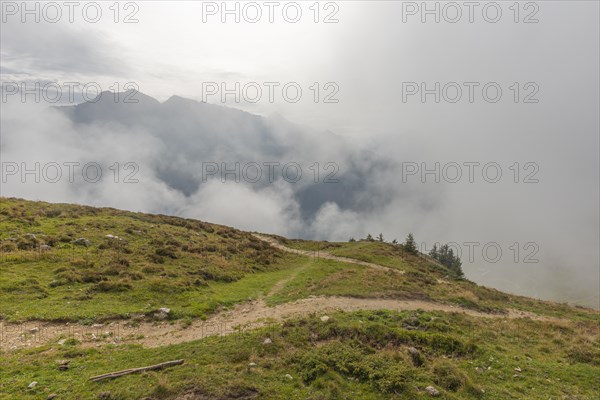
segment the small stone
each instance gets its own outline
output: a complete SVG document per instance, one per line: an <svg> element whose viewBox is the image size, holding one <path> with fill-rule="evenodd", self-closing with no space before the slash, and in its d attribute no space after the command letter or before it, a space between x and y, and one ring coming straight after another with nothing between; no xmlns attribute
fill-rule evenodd
<svg viewBox="0 0 600 400"><path fill-rule="evenodd" d="M257 364L253 362L251 362L247 365L250 367L254 367L258 365Z"/></svg>
<svg viewBox="0 0 600 400"><path fill-rule="evenodd" d="M323 322L327 322L330 318L329 316L323 316L319 319Z"/></svg>
<svg viewBox="0 0 600 400"><path fill-rule="evenodd" d="M60 339L57 343L60 345L64 345L66 343L66 339L62 338L64 339Z"/></svg>
<svg viewBox="0 0 600 400"><path fill-rule="evenodd" d="M56 398L59 395L52 393L54 394L51 394L47 396L47 400L51 400Z"/></svg>
<svg viewBox="0 0 600 400"><path fill-rule="evenodd" d="M514 370L517 372L522 372L522 369L520 367L516 367Z"/></svg>
<svg viewBox="0 0 600 400"><path fill-rule="evenodd" d="M29 390L30 389L32 389L36 387L38 383L37 381L34 381L32 382L28 385Z"/></svg>
<svg viewBox="0 0 600 400"><path fill-rule="evenodd" d="M264 345L267 345L272 343L272 340L270 338L266 338L263 342Z"/></svg>
<svg viewBox="0 0 600 400"><path fill-rule="evenodd" d="M419 350L414 347L410 347L409 346L408 351L411 357L413 365L416 367L419 367L423 365L424 361L424 360L419 351Z"/></svg>
<svg viewBox="0 0 600 400"><path fill-rule="evenodd" d="M29 332L33 334L37 333L39 332L39 328L35 327L29 330Z"/></svg>
<svg viewBox="0 0 600 400"><path fill-rule="evenodd" d="M290 380L294 378L289 374L286 374L285 377L286 378Z"/></svg>
<svg viewBox="0 0 600 400"><path fill-rule="evenodd" d="M57 362L58 366L58 370L64 371L69 369L69 365L70 361L68 360L60 360L58 361Z"/></svg>
<svg viewBox="0 0 600 400"><path fill-rule="evenodd" d="M440 395L440 391L436 389L436 388L432 386L429 386L425 388L425 390L430 396L435 397L436 397Z"/></svg>
<svg viewBox="0 0 600 400"><path fill-rule="evenodd" d="M169 316L171 311L169 308L163 307L158 309L158 313L157 311L154 315L157 319L168 319Z"/></svg>
<svg viewBox="0 0 600 400"><path fill-rule="evenodd" d="M76 239L73 243L77 245L86 246L84 247L89 247L91 243L90 242L88 239L82 237L77 239Z"/></svg>

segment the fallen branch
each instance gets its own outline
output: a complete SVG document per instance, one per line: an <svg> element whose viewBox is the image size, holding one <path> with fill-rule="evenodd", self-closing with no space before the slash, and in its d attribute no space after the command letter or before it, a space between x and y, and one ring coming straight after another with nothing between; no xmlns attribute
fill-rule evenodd
<svg viewBox="0 0 600 400"><path fill-rule="evenodd" d="M182 359L178 360L170 361L150 366L143 367L124 370L105 374L96 376L89 378L89 380L94 381L99 381L105 379L111 379L130 374L152 370L162 369L168 367L183 364L185 360Z"/></svg>

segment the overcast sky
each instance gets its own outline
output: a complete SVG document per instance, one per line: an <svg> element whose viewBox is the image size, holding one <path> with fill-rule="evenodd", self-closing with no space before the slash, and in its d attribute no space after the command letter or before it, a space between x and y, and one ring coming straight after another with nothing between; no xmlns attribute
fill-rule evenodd
<svg viewBox="0 0 600 400"><path fill-rule="evenodd" d="M290 121L322 131L330 131L387 160L393 160L401 167L392 175L375 173L367 178L394 195L408 191L419 201L389 201L385 207L348 212L327 204L305 229L296 229L303 224L285 213L294 207L284 188L273 188L248 202L243 184L228 192L228 210L220 206L222 187L186 198L176 191L158 199L178 205L160 208L144 200L160 189L153 185L127 195L95 198L80 197L72 190L6 183L1 194L53 201L77 201L147 211L166 211L252 230L257 229L292 235L303 232L320 239L341 240L370 233L401 239L410 231L428 246L435 241L500 243L505 254L497 264L482 259L480 246L472 264L463 253L464 268L471 279L506 290L541 297L598 306L599 258L599 3L595 1L553 1L523 2L515 9L512 2L482 2L471 11L458 3L462 17L455 23L457 8L445 2L428 2L429 8L440 7L440 22L431 14L421 15L421 2L369 1L320 2L317 24L313 2L298 2L303 16L293 24L296 7L281 1L269 23L269 8L257 1L263 18L252 24L256 9L240 1L240 23L231 14L223 24L219 2L120 2L118 24L109 3L102 3L102 16L97 23L87 22L82 13L83 4L74 10L74 22L68 22L68 10L61 5L62 19L50 24L55 12L40 5L40 23L28 14L23 24L20 2L2 2L0 77L4 91L10 82L95 82L106 91L133 81L140 91L163 102L173 95L223 105L220 94L206 95L211 82L231 88L256 83L264 90L257 103L226 97L226 105L264 116L279 114ZM118 141L133 132L112 133L96 150L74 142L62 120L30 122L31 109L45 104L14 104L18 94L2 102L2 161L65 159L78 150L91 157L122 152L124 158L130 155L123 146L136 146L134 141ZM402 167L424 163L499 163L504 174L498 183L488 183L477 168L474 181L418 183L418 174L402 181ZM437 104L433 95L407 94L424 81L429 89L452 82ZM281 88L288 82L303 90L299 102L285 101ZM36 131L41 153L37 153L17 137ZM148 164L160 157L160 146L148 142L143 158ZM536 244L538 263L523 263L531 242ZM497 87L503 90L498 102L486 101ZM271 103L265 82L277 82ZM509 247L516 242L521 249L516 263ZM32 124L23 132L16 122L21 118ZM455 104L447 100L456 98L456 85L462 89L462 96ZM473 103L464 82L473 82ZM514 183L514 162L519 163L518 183ZM319 102L314 100L314 82L319 89ZM324 139L313 142L316 147L329 145ZM123 23L127 15L138 23ZM489 92L481 92L486 83L492 86ZM75 91L77 101L82 101L80 89ZM327 94L336 103L324 103Z"/></svg>

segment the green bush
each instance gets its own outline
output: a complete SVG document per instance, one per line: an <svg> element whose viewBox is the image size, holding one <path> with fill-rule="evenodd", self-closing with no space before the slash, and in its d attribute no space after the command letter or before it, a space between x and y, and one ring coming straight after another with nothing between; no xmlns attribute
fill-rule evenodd
<svg viewBox="0 0 600 400"><path fill-rule="evenodd" d="M0 252L14 252L18 250L18 249L17 245L14 242L10 241L6 241L8 242L3 242L0 246Z"/></svg>
<svg viewBox="0 0 600 400"><path fill-rule="evenodd" d="M470 378L455 365L449 361L444 360L437 363L433 368L434 382L439 386L451 392L456 392L463 391L475 397L482 397L483 393L481 389L474 385Z"/></svg>
<svg viewBox="0 0 600 400"><path fill-rule="evenodd" d="M600 366L600 349L594 348L590 346L586 347L580 345L571 348L568 353L568 358L570 362L575 363L582 363Z"/></svg>
<svg viewBox="0 0 600 400"><path fill-rule="evenodd" d="M177 259L178 257L177 258L176 250L170 247L161 247L155 250L155 254L162 257L167 257L173 259Z"/></svg>
<svg viewBox="0 0 600 400"><path fill-rule="evenodd" d="M103 292L123 292L131 290L134 287L127 281L102 281L95 285L93 288L94 291Z"/></svg>
<svg viewBox="0 0 600 400"><path fill-rule="evenodd" d="M333 341L324 345L315 351L306 352L297 365L302 370L302 378L306 383L310 383L332 371L349 378L372 384L377 390L383 393L407 394L412 393L412 382L414 378L414 370L403 357L398 357L397 354L383 351L375 353L356 342L348 343Z"/></svg>

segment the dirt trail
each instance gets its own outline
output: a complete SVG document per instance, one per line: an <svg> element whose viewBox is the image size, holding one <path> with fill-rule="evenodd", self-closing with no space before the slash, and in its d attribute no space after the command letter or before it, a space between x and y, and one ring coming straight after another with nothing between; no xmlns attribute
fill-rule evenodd
<svg viewBox="0 0 600 400"><path fill-rule="evenodd" d="M391 271L403 274L405 271L359 260L334 255L325 251L320 250L318 253L318 258L328 259L346 263L361 265L380 270ZM291 253L304 255L312 258L315 254L313 251L295 249L287 247L270 237L258 234L251 234L255 237L268 243L272 246L283 251L289 252Z"/></svg>
<svg viewBox="0 0 600 400"><path fill-rule="evenodd" d="M237 305L230 310L218 313L203 321L197 318L187 327L183 322L153 321L141 320L115 321L89 326L73 323L38 322L34 321L21 324L10 324L0 323L0 349L4 351L25 348L38 347L47 344L58 343L63 344L64 339L75 338L85 347L129 343L140 344L146 347L156 347L196 340L210 336L237 334L242 334L252 329L274 323L279 323L287 319L313 314L322 315L341 310L349 312L363 310L372 310L385 309L395 311L415 310L453 312L484 318L530 318L536 320L559 320L534 314L512 310L507 314L490 314L439 303L416 300L366 299L339 297L310 296L304 299L269 307L263 298ZM397 271L393 269L361 261L334 256L321 251L321 257L381 269ZM274 240L260 235L254 235L282 250L312 256L311 252L299 251L285 247ZM297 275L298 269L293 274L275 284L267 296L271 296L277 293Z"/></svg>
<svg viewBox="0 0 600 400"><path fill-rule="evenodd" d="M33 322L17 325L2 325L2 350L9 350L36 347L49 343L57 343L60 337L77 339L86 347L98 346L105 344L135 343L148 347L155 347L196 340L209 336L239 334L272 323L278 323L290 318L305 316L312 314L323 315L341 310L349 312L363 310L374 310L383 309L397 311L416 310L454 312L482 318L505 318L510 319L527 317L537 320L548 320L549 318L523 312L512 311L507 314L489 314L438 303L414 300L372 299L365 299L341 297L324 297L318 296L270 307L261 299L238 305L231 310L216 314L205 321L197 320L187 327L180 322L172 323L165 321L152 322L143 320L138 323L127 321L116 321L88 326L81 325L76 323L68 324Z"/></svg>

